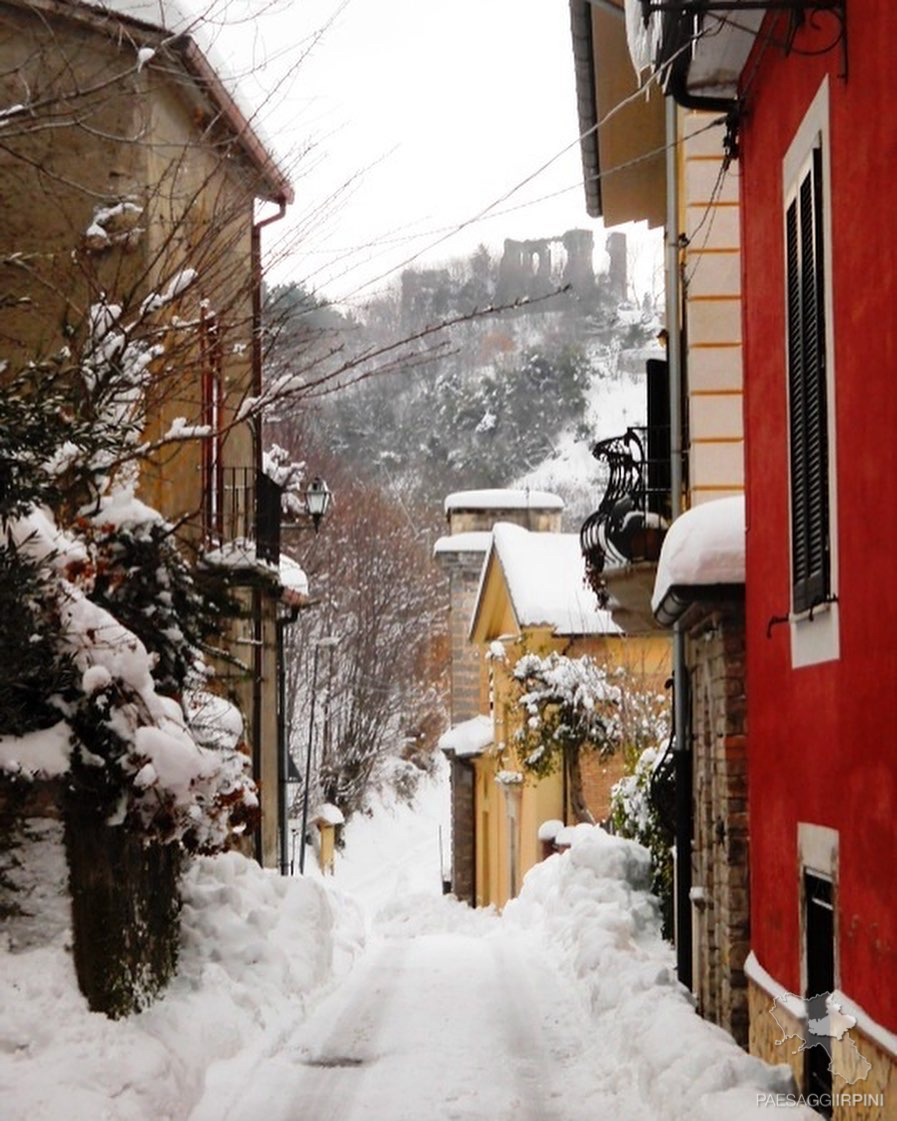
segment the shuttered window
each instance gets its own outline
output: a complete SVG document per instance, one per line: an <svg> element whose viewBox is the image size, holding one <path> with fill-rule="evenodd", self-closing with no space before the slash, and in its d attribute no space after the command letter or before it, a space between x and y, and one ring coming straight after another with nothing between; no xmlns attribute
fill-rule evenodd
<svg viewBox="0 0 897 1121"><path fill-rule="evenodd" d="M828 441L822 179L822 150L817 145L801 170L794 193L788 199L786 211L787 334L790 446L792 606L794 613L804 612L830 599L830 533Z"/></svg>

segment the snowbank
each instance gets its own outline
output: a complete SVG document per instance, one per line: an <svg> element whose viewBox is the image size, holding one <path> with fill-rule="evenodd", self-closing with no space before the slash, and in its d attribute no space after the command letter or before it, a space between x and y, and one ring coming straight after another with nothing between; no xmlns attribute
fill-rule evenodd
<svg viewBox="0 0 897 1121"><path fill-rule="evenodd" d="M707 586L745 583L745 509L743 495L705 503L686 512L674 521L664 540L658 565L651 608L656 612L670 588L681 586Z"/></svg>
<svg viewBox="0 0 897 1121"><path fill-rule="evenodd" d="M627 1056L638 1075L640 1086L664 1121L744 1121L757 1116L757 1094L792 1092L788 1067L771 1067L743 1052L726 1032L698 1016L685 989L677 982L671 948L662 940L656 903L647 890L650 877L649 853L640 845L606 833L597 826L574 831L569 852L549 858L529 871L520 896L506 906L502 920L529 929L539 926L556 953L558 965L578 982L608 1052ZM802 1121L818 1120L817 1115L806 1107L788 1115Z"/></svg>
<svg viewBox="0 0 897 1121"><path fill-rule="evenodd" d="M187 1118L210 1083L253 1060L304 1017L310 1001L359 949L364 930L358 910L314 881L281 878L235 853L195 860L185 878L180 971L162 1000L138 1016L114 1022L89 1011L78 990L65 929L46 945L15 953L4 943L0 948L0 1068L4 1121L91 1121L114 1117L115 1121L179 1120Z"/></svg>

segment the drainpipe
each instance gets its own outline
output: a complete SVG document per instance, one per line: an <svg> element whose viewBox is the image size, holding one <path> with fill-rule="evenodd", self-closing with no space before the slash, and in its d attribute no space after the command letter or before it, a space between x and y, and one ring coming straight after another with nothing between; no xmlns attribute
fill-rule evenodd
<svg viewBox="0 0 897 1121"><path fill-rule="evenodd" d="M250 250L251 280L251 317L252 395L260 396L262 385L261 315L262 311L261 288L262 284L261 229L282 218L286 211L286 198L279 198L277 213L252 224ZM256 586L252 592L253 674L253 717L252 722L253 774L257 784L261 774L262 736L262 684L264 668L264 635L262 593ZM253 457L255 472L261 472L262 462L261 418L257 417L252 420ZM264 850L261 822L255 832L254 844L257 861L264 866ZM258 512L256 507L256 533Z"/></svg>
<svg viewBox="0 0 897 1121"><path fill-rule="evenodd" d="M285 644L286 628L296 623L299 613L299 606L293 606L288 615L278 616L276 623L276 643L278 698L277 742L278 746L279 833L280 839L280 875L287 876L290 872L288 812L289 746L286 721L286 679Z"/></svg>
<svg viewBox="0 0 897 1121"><path fill-rule="evenodd" d="M676 825L675 833L676 869L674 912L677 970L680 981L690 989L692 984L691 902L689 897L691 885L692 801L688 698L685 657L685 635L677 621L673 634L673 722L675 734ZM667 324L671 431L671 513L673 520L683 512L683 389L681 311L679 206L677 130L677 106L672 97L665 99L667 203L666 226L666 320Z"/></svg>

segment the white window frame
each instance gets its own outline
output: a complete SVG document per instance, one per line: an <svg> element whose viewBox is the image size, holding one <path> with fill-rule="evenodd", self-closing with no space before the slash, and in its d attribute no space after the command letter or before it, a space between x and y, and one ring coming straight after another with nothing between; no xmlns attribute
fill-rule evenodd
<svg viewBox="0 0 897 1121"><path fill-rule="evenodd" d="M837 595L839 573L838 556L837 466L836 453L834 317L833 302L832 236L829 109L829 80L825 76L783 160L783 198L782 217L784 246L786 214L815 148L821 147L821 179L823 202L823 253L826 368L829 531L830 536L829 579L831 601L807 611L790 613L791 658L792 669L837 660L840 656L840 622ZM791 480L791 456L788 452L789 541L789 596L791 592L792 557L791 520L792 491ZM787 376L785 382L788 431L790 435L790 400ZM787 284L783 288L787 324ZM787 336L786 332L786 367L787 371Z"/></svg>
<svg viewBox="0 0 897 1121"><path fill-rule="evenodd" d="M801 995L806 991L807 981L806 938L806 915L807 905L804 892L804 873L809 872L832 882L835 911L833 920L834 940L834 970L836 988L841 985L840 970L838 907L839 832L832 828L804 822L798 822L798 864L801 949L800 953L801 975Z"/></svg>

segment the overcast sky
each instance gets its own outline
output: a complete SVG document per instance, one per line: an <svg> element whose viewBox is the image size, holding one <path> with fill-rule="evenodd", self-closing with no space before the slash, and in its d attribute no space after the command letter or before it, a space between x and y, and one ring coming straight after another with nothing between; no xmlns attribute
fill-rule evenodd
<svg viewBox="0 0 897 1121"><path fill-rule="evenodd" d="M274 279L305 279L332 299L363 300L398 275L403 263L428 264L473 251L481 241L500 251L503 239L552 236L579 225L593 228L603 246L599 226L585 215L567 0L456 0L441 4L418 0L336 0L280 0L261 18L257 0L230 0L229 13L245 2L256 17L231 29L221 47L236 52L241 70L262 64L262 86L246 78L244 92L256 102L270 92L260 120L276 151L291 159L310 142L313 149L295 165L291 234L299 233L289 265L275 265ZM488 219L474 220L491 206Z"/></svg>

